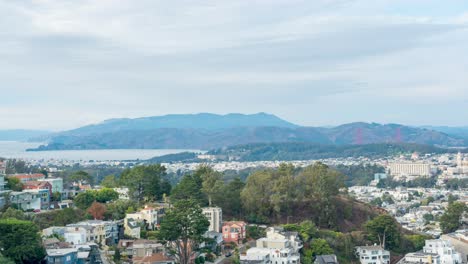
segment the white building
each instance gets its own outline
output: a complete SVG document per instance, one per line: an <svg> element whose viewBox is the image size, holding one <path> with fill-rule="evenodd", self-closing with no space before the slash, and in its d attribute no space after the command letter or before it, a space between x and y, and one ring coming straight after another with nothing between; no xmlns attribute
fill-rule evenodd
<svg viewBox="0 0 468 264"><path fill-rule="evenodd" d="M221 232L222 224L222 209L218 207L208 207L201 209L203 210L203 214L207 217L210 223L210 225L208 229L208 231Z"/></svg>
<svg viewBox="0 0 468 264"><path fill-rule="evenodd" d="M437 254L431 253L417 252L413 252L415 253L410 253L406 254L404 258L397 263L399 264L440 264L440 256Z"/></svg>
<svg viewBox="0 0 468 264"><path fill-rule="evenodd" d="M287 232L279 227L271 227L267 229L267 237L261 238L256 241L256 246L247 250L246 254L240 256L241 263L268 263L267 261L272 264L300 264L300 256L299 251L302 247L302 243L299 238L297 232Z"/></svg>
<svg viewBox="0 0 468 264"><path fill-rule="evenodd" d="M63 235L65 242L67 242L75 245L82 244L89 242L91 242L87 240L87 231L85 228L81 227L65 227Z"/></svg>
<svg viewBox="0 0 468 264"><path fill-rule="evenodd" d="M423 250L424 253L434 253L439 255L440 257L440 263L443 264L455 264L462 263L462 258L460 253L456 251L449 241L440 239L435 239L433 240L426 240L425 243Z"/></svg>
<svg viewBox="0 0 468 264"><path fill-rule="evenodd" d="M130 199L129 194L129 189L126 187L122 187L124 188L113 188L113 190L117 192L119 196L119 199L124 200L128 200Z"/></svg>
<svg viewBox="0 0 468 264"><path fill-rule="evenodd" d="M160 223L165 214L165 206L152 207L150 206L145 206L143 209L136 213L126 214L124 221L125 234L135 238L140 238L140 232L142 227L146 227L146 229L151 230L155 230Z"/></svg>
<svg viewBox="0 0 468 264"><path fill-rule="evenodd" d="M361 264L389 264L390 262L390 252L386 250L385 250L380 246L375 245L373 246L362 246L356 247L356 255L357 255L359 259Z"/></svg>
<svg viewBox="0 0 468 264"><path fill-rule="evenodd" d="M399 177L400 176L430 176L431 174L431 168L430 164L424 163L392 163L388 167L391 175Z"/></svg>

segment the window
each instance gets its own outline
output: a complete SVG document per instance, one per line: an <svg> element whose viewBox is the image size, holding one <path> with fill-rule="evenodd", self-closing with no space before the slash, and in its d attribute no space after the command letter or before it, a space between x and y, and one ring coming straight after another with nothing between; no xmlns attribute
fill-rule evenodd
<svg viewBox="0 0 468 264"><path fill-rule="evenodd" d="M67 256L66 259L68 261L72 260L71 259L71 256Z"/></svg>

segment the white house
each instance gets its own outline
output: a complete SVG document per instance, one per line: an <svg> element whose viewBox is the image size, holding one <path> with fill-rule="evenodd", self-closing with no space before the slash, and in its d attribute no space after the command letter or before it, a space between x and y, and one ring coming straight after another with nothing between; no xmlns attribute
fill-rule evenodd
<svg viewBox="0 0 468 264"><path fill-rule="evenodd" d="M385 250L380 246L375 245L373 246L360 246L356 247L356 255L357 255L359 259L361 264L389 264L390 262L390 252L386 250Z"/></svg>
<svg viewBox="0 0 468 264"><path fill-rule="evenodd" d="M264 263L264 261L270 261L271 264L300 264L300 258L299 249L302 248L302 243L299 238L297 232L287 232L283 229L279 227L271 227L267 229L266 237L258 239L256 242L256 247L247 250L246 254L240 256L242 263Z"/></svg>
<svg viewBox="0 0 468 264"><path fill-rule="evenodd" d="M462 263L462 258L460 253L456 251L449 241L440 239L435 239L433 240L427 240L425 241L425 245L423 248L423 252L426 253L434 253L439 255L440 257L440 263L443 264L455 264Z"/></svg>

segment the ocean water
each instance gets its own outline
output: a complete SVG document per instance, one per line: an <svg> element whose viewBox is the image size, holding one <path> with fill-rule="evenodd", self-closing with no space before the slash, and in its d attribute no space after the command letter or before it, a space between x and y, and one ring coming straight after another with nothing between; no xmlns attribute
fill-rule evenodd
<svg viewBox="0 0 468 264"><path fill-rule="evenodd" d="M98 161L117 160L135 160L139 159L141 160L164 155L185 152L205 152L200 150L174 149L115 149L93 150L65 150L51 151L27 152L26 149L31 148L35 148L44 143L19 142L13 141L0 141L0 157L7 158L16 158L30 160L61 160L86 161L93 160Z"/></svg>

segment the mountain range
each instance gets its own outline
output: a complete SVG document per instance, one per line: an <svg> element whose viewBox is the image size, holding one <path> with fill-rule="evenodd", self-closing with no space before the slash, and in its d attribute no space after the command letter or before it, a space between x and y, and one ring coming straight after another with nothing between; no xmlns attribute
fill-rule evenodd
<svg viewBox="0 0 468 264"><path fill-rule="evenodd" d="M94 125L90 125L67 131L47 135L48 144L32 150L98 149L127 149L131 148L142 149L201 149L206 150L253 143L286 143L290 142L323 144L328 145L355 145L381 143L411 143L450 147L467 146L468 139L462 130L457 133L442 128L414 127L397 124L383 124L358 122L332 127L306 127L297 125L270 114L262 113L246 115L242 114L235 114L219 115L206 113L185 115L170 115L129 119L110 119Z"/></svg>

